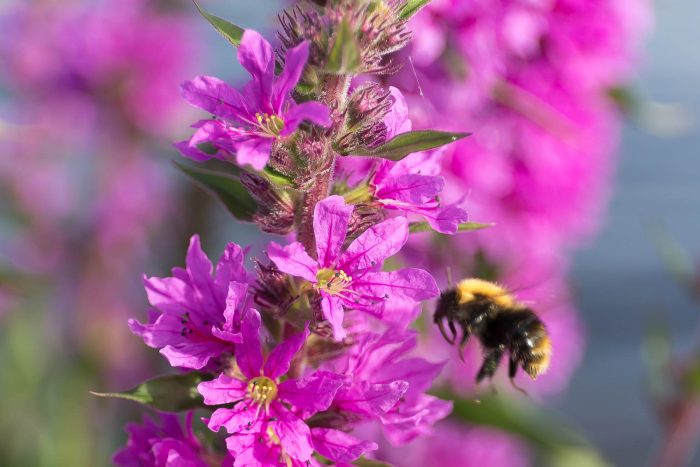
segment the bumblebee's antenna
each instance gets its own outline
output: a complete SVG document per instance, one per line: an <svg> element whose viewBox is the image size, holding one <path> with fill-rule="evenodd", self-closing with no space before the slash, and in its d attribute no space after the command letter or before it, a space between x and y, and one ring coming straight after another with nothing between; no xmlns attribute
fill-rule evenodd
<svg viewBox="0 0 700 467"><path fill-rule="evenodd" d="M451 288L453 287L453 282L452 271L450 266L447 266L446 268L446 272L448 284L448 287Z"/></svg>

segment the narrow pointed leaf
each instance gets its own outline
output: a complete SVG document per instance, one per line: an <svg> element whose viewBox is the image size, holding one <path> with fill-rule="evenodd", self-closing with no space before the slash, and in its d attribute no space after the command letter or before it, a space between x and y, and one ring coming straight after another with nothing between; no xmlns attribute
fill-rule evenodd
<svg viewBox="0 0 700 467"><path fill-rule="evenodd" d="M349 22L347 20L343 20L339 27L335 40L326 65L326 72L336 74L354 74L358 72L361 63L360 54L360 49Z"/></svg>
<svg viewBox="0 0 700 467"><path fill-rule="evenodd" d="M228 173L202 169L175 163L177 167L202 187L211 193L222 202L225 208L237 219L243 221L250 222L257 211L257 204L244 185L234 176Z"/></svg>
<svg viewBox="0 0 700 467"><path fill-rule="evenodd" d="M456 141L470 135L470 133L457 133L428 130L420 130L403 133L396 136L387 142L379 146L371 148L361 148L353 150L351 155L360 156L379 157L385 159L396 161L400 160L410 154L417 152L436 148Z"/></svg>
<svg viewBox="0 0 700 467"><path fill-rule="evenodd" d="M202 397L197 390L197 385L203 381L210 379L204 373L192 372L184 374L164 376L149 380L127 391L112 393L105 393L91 392L91 394L101 397L125 399L140 403L161 411L170 412L177 412L189 410L205 406Z"/></svg>
<svg viewBox="0 0 700 467"><path fill-rule="evenodd" d="M399 18L403 20L408 20L417 13L432 0L407 0L399 12Z"/></svg>
<svg viewBox="0 0 700 467"><path fill-rule="evenodd" d="M491 227L495 224L489 223L466 222L464 223L460 223L458 228L458 232L465 232L484 229ZM413 222L409 224L409 233L415 233L431 231L438 233L432 229L428 222Z"/></svg>
<svg viewBox="0 0 700 467"><path fill-rule="evenodd" d="M363 457L362 456L351 464L361 467L392 467L392 464L376 460L370 459Z"/></svg>
<svg viewBox="0 0 700 467"><path fill-rule="evenodd" d="M208 13L201 8L197 1L193 0L193 2L201 15L225 38L234 46L238 47L240 44L244 31L245 30L219 17Z"/></svg>

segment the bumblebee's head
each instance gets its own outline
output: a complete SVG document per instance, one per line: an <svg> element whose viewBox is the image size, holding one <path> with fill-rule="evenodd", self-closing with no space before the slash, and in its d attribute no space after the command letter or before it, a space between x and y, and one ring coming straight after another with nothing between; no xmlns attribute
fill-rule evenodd
<svg viewBox="0 0 700 467"><path fill-rule="evenodd" d="M511 307L515 305L515 301L506 289L498 284L480 279L471 278L464 280L457 284L455 289L457 294L457 300L459 304L464 304L479 299L487 299L492 301L498 305L505 307Z"/></svg>

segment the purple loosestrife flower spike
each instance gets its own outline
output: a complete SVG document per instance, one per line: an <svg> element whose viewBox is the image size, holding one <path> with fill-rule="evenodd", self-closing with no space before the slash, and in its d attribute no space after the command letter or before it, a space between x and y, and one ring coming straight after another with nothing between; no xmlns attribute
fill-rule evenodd
<svg viewBox="0 0 700 467"><path fill-rule="evenodd" d="M239 323L242 311L247 308L250 299L247 294L249 277L243 265L244 252L237 244L229 243L212 276L213 265L201 248L199 238L196 234L191 239L186 261L186 268L173 268L172 277L162 278L144 278L148 299L153 308L149 311L150 319L146 325L131 318L129 325L133 333L143 338L147 346L159 348L172 366L201 370L212 359L218 358L225 352L233 351L233 344L242 342Z"/></svg>
<svg viewBox="0 0 700 467"><path fill-rule="evenodd" d="M396 271L384 272L380 270L383 260L397 253L408 240L408 223L405 217L396 217L372 226L357 238L343 251L343 247L353 206L347 205L341 196L331 196L316 204L313 223L316 243L316 259L312 259L301 243L296 242L284 247L271 241L267 254L281 271L308 281L320 296L323 315L331 324L336 340L344 339L346 333L342 326L344 310L361 310L382 319L384 309L398 302L415 302L429 299L439 295L439 290L434 279L426 270L409 268Z"/></svg>
<svg viewBox="0 0 700 467"><path fill-rule="evenodd" d="M222 426L232 435L227 440L228 449L235 458L235 465L257 465L279 446L283 456L302 462L310 460L313 449L310 429L302 419L328 408L343 380L341 376L325 371L318 371L300 379L280 379L288 372L292 360L304 345L309 334L308 326L302 332L290 337L274 348L265 361L261 349L260 333L261 319L258 312L252 309L247 312L242 324L243 343L236 345L236 360L239 371L233 376L222 374L215 380L202 383L197 387L204 398L204 402L209 405L234 404L234 408L220 408L214 411L208 422L209 429L217 432Z"/></svg>
<svg viewBox="0 0 700 467"><path fill-rule="evenodd" d="M199 76L182 84L182 95L189 103L215 115L213 119L201 120L193 125L197 130L189 140L175 144L185 156L198 161L204 161L213 157L226 160L235 153L237 164L249 165L258 170L263 169L268 161L274 142L292 134L304 120L326 127L331 124L328 107L318 102L310 101L297 104L291 97L291 93L298 82L308 59L309 43L303 42L286 52L285 67L279 76L274 76L275 62L272 46L259 34L251 30L245 30L238 51L238 60L250 74L252 78L241 93L216 77ZM217 150L213 155L203 151L198 146L205 143Z"/></svg>

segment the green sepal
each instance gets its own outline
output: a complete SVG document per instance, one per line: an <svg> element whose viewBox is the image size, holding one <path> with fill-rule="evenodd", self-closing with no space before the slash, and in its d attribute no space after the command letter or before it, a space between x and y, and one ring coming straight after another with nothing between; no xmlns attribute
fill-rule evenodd
<svg viewBox="0 0 700 467"><path fill-rule="evenodd" d="M436 148L459 140L470 135L470 133L458 133L429 130L419 130L399 134L387 142L379 146L371 148L363 148L353 149L351 154L357 156L377 157L394 161L398 161L413 153Z"/></svg>
<svg viewBox="0 0 700 467"><path fill-rule="evenodd" d="M90 392L96 396L110 398L118 398L130 400L161 411L170 412L178 412L190 410L197 408L206 407L201 396L197 390L197 385L202 382L211 379L209 375L198 372L192 372L184 374L163 376L148 380L141 384L127 391L110 393Z"/></svg>
<svg viewBox="0 0 700 467"><path fill-rule="evenodd" d="M335 40L326 64L325 71L329 73L342 75L349 74L355 74L359 71L361 63L360 49L352 29L348 20L344 19L341 23L336 34Z"/></svg>
<svg viewBox="0 0 700 467"><path fill-rule="evenodd" d="M213 194L236 219L247 222L251 222L257 211L257 204L254 198L250 194L247 189L236 176L231 173L204 169L199 168L174 162L177 168L187 175L204 189Z"/></svg>
<svg viewBox="0 0 700 467"><path fill-rule="evenodd" d="M192 0L200 14L225 38L235 47L239 47L244 31L245 30L217 16L208 13L200 7L196 0Z"/></svg>
<svg viewBox="0 0 700 467"><path fill-rule="evenodd" d="M496 224L488 223L466 222L464 223L460 223L458 227L458 232L466 232L484 229L494 226ZM441 232L434 231L428 222L411 222L409 225L409 233L415 233L431 231L437 233Z"/></svg>
<svg viewBox="0 0 700 467"><path fill-rule="evenodd" d="M408 20L417 13L432 0L407 0L404 4L399 11L399 18L403 20Z"/></svg>

